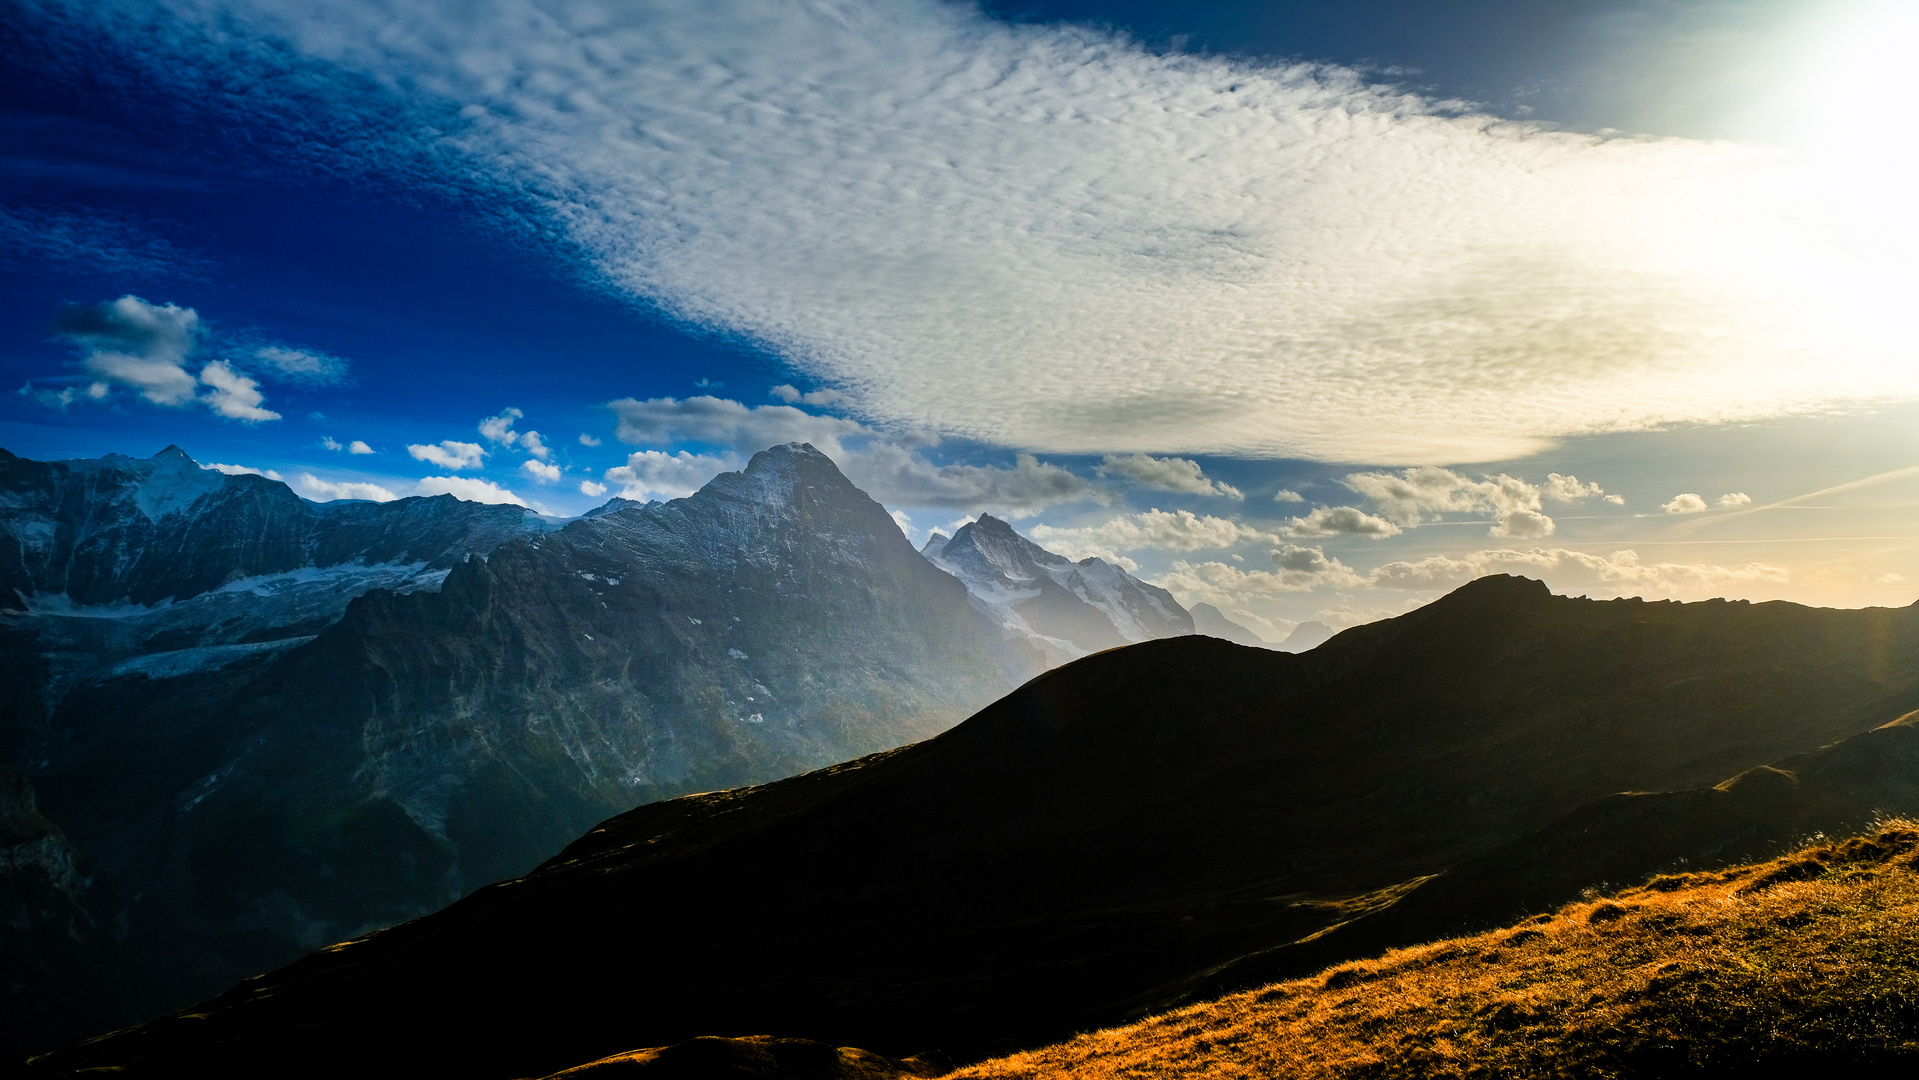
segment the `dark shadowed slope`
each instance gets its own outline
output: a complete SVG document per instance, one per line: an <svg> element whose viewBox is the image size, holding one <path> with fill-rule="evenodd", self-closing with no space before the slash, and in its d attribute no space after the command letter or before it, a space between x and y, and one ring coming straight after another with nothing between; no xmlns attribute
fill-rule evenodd
<svg viewBox="0 0 1919 1080"><path fill-rule="evenodd" d="M343 1066L376 1051L414 1076L535 1076L636 1046L666 1046L700 1035L787 1034L899 1056L935 1049L963 1056L1055 1037L1160 1003L1157 987L1299 938L1390 901L1390 888L1487 852L1612 792L1698 786L1879 725L1919 705L1919 609L1838 611L1774 604L1597 602L1553 597L1537 581L1489 577L1411 615L1354 630L1304 656L1249 649L1205 637L1173 638L1100 654L1044 675L952 731L916 746L779 783L651 805L606 822L529 877L483 890L437 915L317 954L182 1015L62 1053L41 1066L47 1073L109 1063L154 1076L187 1062L204 1072L243 1073L288 1060Z"/></svg>

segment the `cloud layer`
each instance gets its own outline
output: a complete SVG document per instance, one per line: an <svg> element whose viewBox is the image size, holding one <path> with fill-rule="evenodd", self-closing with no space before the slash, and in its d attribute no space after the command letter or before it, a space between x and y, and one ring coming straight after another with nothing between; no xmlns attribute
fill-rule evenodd
<svg viewBox="0 0 1919 1080"><path fill-rule="evenodd" d="M1278 454L1340 460L1457 462L1517 456L1565 434L1761 416L1919 391L1914 366L1898 362L1894 297L1909 293L1912 272L1861 235L1829 231L1846 216L1783 153L1669 139L1590 137L1457 114L1339 69L1154 54L1089 28L996 24L967 7L924 0L638 0L498 0L458 5L428 0L178 0L175 13L213 38L246 27L346 69L340 100L361 101L368 81L406 99L417 120L366 136L407 162L461 155L473 181L531 197L558 241L584 252L602 279L696 324L747 335L846 397L861 418L1044 451Z"/></svg>

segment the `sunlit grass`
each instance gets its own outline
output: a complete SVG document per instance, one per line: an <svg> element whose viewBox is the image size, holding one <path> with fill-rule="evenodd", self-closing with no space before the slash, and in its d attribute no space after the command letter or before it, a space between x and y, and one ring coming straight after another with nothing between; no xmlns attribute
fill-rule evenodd
<svg viewBox="0 0 1919 1080"><path fill-rule="evenodd" d="M1819 845L1771 862L1724 871L1661 877L1613 896L1584 901L1512 928L1408 949L1035 1050L959 1069L952 1078L1339 1077L1604 1077L1808 1062L1831 1066L1919 1060L1919 824L1897 820L1869 837Z"/></svg>

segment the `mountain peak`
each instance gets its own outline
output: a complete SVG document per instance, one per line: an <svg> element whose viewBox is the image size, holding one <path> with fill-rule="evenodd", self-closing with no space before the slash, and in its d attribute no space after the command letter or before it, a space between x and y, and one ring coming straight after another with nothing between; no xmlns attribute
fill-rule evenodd
<svg viewBox="0 0 1919 1080"><path fill-rule="evenodd" d="M182 463L191 464L198 468L198 462L175 444L169 444L166 448L155 454L151 460L166 463Z"/></svg>

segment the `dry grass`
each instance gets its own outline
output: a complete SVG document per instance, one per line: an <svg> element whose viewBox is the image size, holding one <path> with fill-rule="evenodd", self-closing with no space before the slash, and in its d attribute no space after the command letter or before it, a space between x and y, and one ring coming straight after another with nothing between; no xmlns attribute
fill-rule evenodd
<svg viewBox="0 0 1919 1080"><path fill-rule="evenodd" d="M1816 846L1767 863L1724 871L1662 877L1608 898L1583 902L1504 930L1392 952L1373 961L1346 964L1309 979L1282 983L958 1070L948 1080L1071 1077L1081 1080L1159 1077L1612 1077L1725 1071L1743 1075L1780 1068L1849 1066L1848 1072L1919 1063L1919 823L1896 820L1866 837Z"/></svg>

